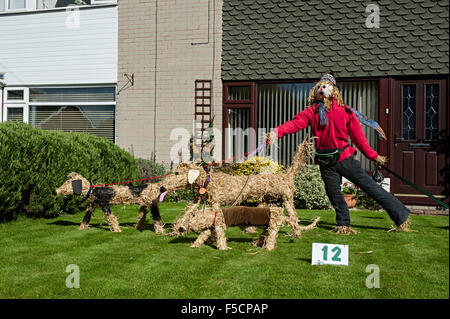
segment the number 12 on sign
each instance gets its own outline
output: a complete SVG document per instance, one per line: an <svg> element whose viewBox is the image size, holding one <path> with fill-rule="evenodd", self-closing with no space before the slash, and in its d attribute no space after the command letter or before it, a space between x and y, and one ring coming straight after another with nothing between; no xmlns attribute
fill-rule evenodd
<svg viewBox="0 0 450 319"><path fill-rule="evenodd" d="M313 243L312 250L312 257L311 264L314 265L330 264L335 265L348 265L348 245L341 245L321 243Z"/></svg>

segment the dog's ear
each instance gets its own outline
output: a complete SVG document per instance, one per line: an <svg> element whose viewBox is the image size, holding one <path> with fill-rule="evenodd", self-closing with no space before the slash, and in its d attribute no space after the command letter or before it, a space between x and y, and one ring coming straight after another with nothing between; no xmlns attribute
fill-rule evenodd
<svg viewBox="0 0 450 319"><path fill-rule="evenodd" d="M72 185L73 191L75 195L81 195L82 193L82 182L79 178L78 180L74 180L72 181Z"/></svg>
<svg viewBox="0 0 450 319"><path fill-rule="evenodd" d="M193 184L200 174L200 171L196 169L190 169L188 172L188 180L189 184Z"/></svg>
<svg viewBox="0 0 450 319"><path fill-rule="evenodd" d="M72 172L67 175L67 176L70 180L70 178L74 178L79 175L75 172Z"/></svg>

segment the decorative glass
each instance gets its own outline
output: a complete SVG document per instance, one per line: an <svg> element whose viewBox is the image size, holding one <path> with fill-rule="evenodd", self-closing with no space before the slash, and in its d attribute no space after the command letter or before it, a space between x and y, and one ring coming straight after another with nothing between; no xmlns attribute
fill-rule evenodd
<svg viewBox="0 0 450 319"><path fill-rule="evenodd" d="M403 139L407 140L411 140L415 139L416 135L416 85L404 85L402 95L402 133Z"/></svg>
<svg viewBox="0 0 450 319"><path fill-rule="evenodd" d="M425 136L426 140L436 140L438 136L439 124L439 84L426 84L425 87L426 96L425 97Z"/></svg>

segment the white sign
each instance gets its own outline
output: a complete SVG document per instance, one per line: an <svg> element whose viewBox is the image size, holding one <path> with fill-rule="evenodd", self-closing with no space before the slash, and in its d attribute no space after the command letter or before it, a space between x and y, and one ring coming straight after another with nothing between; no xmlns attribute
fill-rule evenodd
<svg viewBox="0 0 450 319"><path fill-rule="evenodd" d="M313 243L312 248L312 257L311 264L314 265L330 264L333 265L344 265L348 266L348 262L349 250L348 245L342 245L322 243Z"/></svg>

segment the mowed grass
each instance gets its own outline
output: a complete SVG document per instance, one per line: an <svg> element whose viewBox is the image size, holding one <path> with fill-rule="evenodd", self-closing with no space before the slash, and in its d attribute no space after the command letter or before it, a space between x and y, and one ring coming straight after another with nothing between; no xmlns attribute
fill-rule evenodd
<svg viewBox="0 0 450 319"><path fill-rule="evenodd" d="M210 244L199 248L189 248L197 236L193 234L178 238L155 235L150 216L145 231L139 232L132 227L137 218L138 206L117 206L112 208L121 225L122 233L111 233L101 211L96 211L89 230L79 231L77 227L83 216L83 212L51 219L34 219L20 218L12 223L0 224L0 298L227 298L449 298L449 250L448 217L410 216L416 233L404 233L386 232L393 224L385 212L351 211L352 225L360 233L356 235L338 235L331 232L335 225L334 211L315 211L297 210L302 224L307 224L319 215L322 219L317 229L306 232L299 240L288 237L290 230L286 225L281 228L275 250L269 252L251 245L251 241L257 238L259 234L245 234L240 227L230 227L227 231L228 245L232 250L220 251ZM312 242L349 245L349 266L311 266ZM182 215L185 203L163 203L160 207L167 232L175 219ZM66 288L66 266L76 264L80 271L80 288ZM371 273L366 272L366 267L371 264L379 265L380 288L366 288L366 279Z"/></svg>

